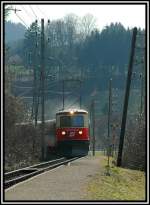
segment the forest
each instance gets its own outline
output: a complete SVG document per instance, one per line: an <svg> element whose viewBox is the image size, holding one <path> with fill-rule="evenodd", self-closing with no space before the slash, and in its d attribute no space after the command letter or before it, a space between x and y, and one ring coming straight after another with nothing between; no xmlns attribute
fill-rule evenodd
<svg viewBox="0 0 150 205"><path fill-rule="evenodd" d="M97 134L97 149L103 149L106 144L107 130L108 94L108 87L109 79L112 78L113 104L113 115L111 121L119 124L121 120L123 101L131 46L132 32L132 28L125 28L122 24L118 22L107 25L101 30L96 26L95 17L87 13L82 19L72 14L61 19L45 22L44 35L45 33L44 44L45 49L44 52L45 76L45 96L46 100L45 111L45 118L50 119L54 118L55 112L62 108L62 82L65 82L65 104L66 108L79 106L79 97L82 96L82 108L89 110L92 98L97 101L95 109L96 111ZM41 27L40 22L33 22L28 29L22 28L22 34L17 38L9 40L8 35L10 31L9 26L5 26L5 33L6 37L5 48L5 69L6 97L7 101L5 106L8 111L6 114L6 119L11 119L12 112L14 117L6 126L7 127L15 122L26 121L33 119L34 115L34 108L35 102L32 98L35 93L34 87L35 83L33 79L36 79L37 90L35 91L38 97L40 94L40 82L41 78L40 74L41 54ZM139 115L141 104L141 90L145 90L141 83L141 75L144 80L145 72L144 62L143 59L145 54L143 49L145 45L145 30L138 29L139 35L137 39L137 46L135 54L133 73L134 73L132 80L128 115L130 120ZM17 101L16 105L21 110L26 110L16 116L15 98ZM40 103L39 101L39 113L38 118L40 121ZM11 23L14 28L21 27ZM142 100L145 98L142 95ZM81 83L79 86L79 79ZM117 133L119 134L119 127Z"/></svg>
<svg viewBox="0 0 150 205"><path fill-rule="evenodd" d="M129 59L132 29L125 29L121 23L112 23L108 26L104 27L101 31L96 27L94 17L88 13L86 16L81 19L74 15L68 15L63 19L50 21L45 23L45 62L46 76L51 76L47 81L47 88L49 91L48 95L50 95L50 85L54 83L56 84L55 88L56 94L61 91L62 86L57 83L62 80L66 80L68 76L76 76L83 80L82 87L82 94L84 99L95 91L98 92L107 90L108 85L108 81L111 77L113 80L113 88L124 89L125 85L125 79L127 72L127 68ZM35 67L37 78L39 78L40 66L40 48L41 44L40 33L40 25L34 22L26 32L22 39L9 43L8 42L9 51L6 57L9 58L9 62L20 67L20 71L29 70L33 70ZM139 88L139 79L134 79L134 85L136 89ZM8 32L6 27L6 37ZM144 31L139 30L142 34ZM139 70L138 66L135 68Z"/></svg>

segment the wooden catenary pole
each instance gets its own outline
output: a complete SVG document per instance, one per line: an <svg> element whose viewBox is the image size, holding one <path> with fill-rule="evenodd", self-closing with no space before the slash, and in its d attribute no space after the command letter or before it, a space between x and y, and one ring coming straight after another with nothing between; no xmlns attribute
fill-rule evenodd
<svg viewBox="0 0 150 205"><path fill-rule="evenodd" d="M124 102L123 112L122 119L121 128L120 137L119 146L117 162L117 166L121 166L122 162L122 155L123 149L124 137L125 133L126 121L128 105L129 98L130 88L132 73L134 57L135 49L136 37L137 33L137 29L136 26L133 30L132 43L131 48L130 61L129 59L128 73L127 77L126 88Z"/></svg>

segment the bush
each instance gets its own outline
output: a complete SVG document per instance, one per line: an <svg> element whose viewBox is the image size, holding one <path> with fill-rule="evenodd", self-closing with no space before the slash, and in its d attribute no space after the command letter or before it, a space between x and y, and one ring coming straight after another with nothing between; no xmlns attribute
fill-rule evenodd
<svg viewBox="0 0 150 205"><path fill-rule="evenodd" d="M129 121L130 125L126 126L128 127L127 132L125 138L123 152L123 166L134 169L145 170L145 157L146 153L145 146L146 141L145 128L145 122L144 118L141 118L136 121Z"/></svg>
<svg viewBox="0 0 150 205"><path fill-rule="evenodd" d="M14 125L16 123L24 120L25 116L25 109L23 104L19 98L12 95L7 91L5 93L5 103L4 108L5 106L4 114L5 124L5 128L8 129Z"/></svg>

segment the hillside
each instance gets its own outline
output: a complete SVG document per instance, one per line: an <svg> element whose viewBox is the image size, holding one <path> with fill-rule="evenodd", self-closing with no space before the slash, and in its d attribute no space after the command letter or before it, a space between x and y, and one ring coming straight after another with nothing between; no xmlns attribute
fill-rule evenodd
<svg viewBox="0 0 150 205"><path fill-rule="evenodd" d="M25 26L24 26L20 23L16 24L9 21L5 23L5 39L6 43L10 43L24 38L24 35L26 30Z"/></svg>

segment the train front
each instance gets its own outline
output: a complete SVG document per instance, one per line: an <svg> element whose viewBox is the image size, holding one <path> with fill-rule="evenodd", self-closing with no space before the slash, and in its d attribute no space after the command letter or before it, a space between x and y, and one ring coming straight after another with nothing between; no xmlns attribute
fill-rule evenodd
<svg viewBox="0 0 150 205"><path fill-rule="evenodd" d="M89 129L88 116L88 112L84 110L64 110L57 113L56 114L56 138L58 151L61 155L68 156L83 156L88 154L89 148Z"/></svg>

